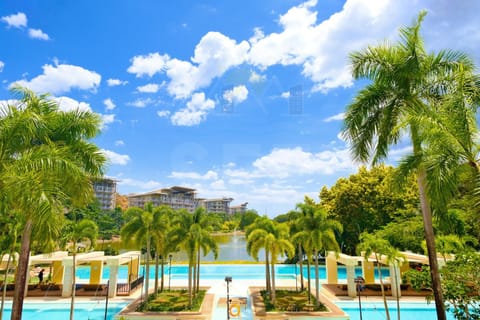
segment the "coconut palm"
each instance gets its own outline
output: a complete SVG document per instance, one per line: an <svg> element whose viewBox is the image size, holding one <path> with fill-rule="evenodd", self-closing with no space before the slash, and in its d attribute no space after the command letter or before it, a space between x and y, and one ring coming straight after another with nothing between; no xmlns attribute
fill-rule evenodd
<svg viewBox="0 0 480 320"><path fill-rule="evenodd" d="M362 233L360 237L360 242L357 247L357 251L362 254L367 261L372 254L374 255L377 266L377 270L379 275L379 279L381 290L383 300L386 314L386 319L390 320L390 316L387 302L385 292L382 274L381 270L382 256L386 256L392 251L392 247L388 241L384 239L379 238L371 234L366 233Z"/></svg>
<svg viewBox="0 0 480 320"><path fill-rule="evenodd" d="M126 211L126 215L130 217L130 220L121 228L121 238L127 243L133 243L141 247L144 245L146 246L146 253L145 263L146 267L145 282L145 298L147 301L149 292L150 270L151 244L153 235L155 228L153 209L152 203L146 203L144 209L134 207L130 208Z"/></svg>
<svg viewBox="0 0 480 320"><path fill-rule="evenodd" d="M401 41L394 45L386 44L368 48L363 51L351 53L352 72L355 79L366 78L372 82L361 90L354 100L347 108L343 133L351 145L351 149L355 158L361 161L371 160L375 164L387 157L390 146L397 144L404 133L409 133L413 147L413 156L410 160L416 171L427 246L438 319L446 319L445 309L437 263L432 221L431 198L432 193L427 187L433 178L427 174L427 165L424 160L424 130L415 119L420 116L429 114L433 103L449 91L449 76L460 70L473 71L474 66L471 60L464 54L446 50L435 54L427 54L420 33L421 23L426 13L422 11L413 26L400 29Z"/></svg>
<svg viewBox="0 0 480 320"><path fill-rule="evenodd" d="M98 134L101 121L97 114L77 110L66 112L59 110L58 104L46 95L38 95L26 89L17 87L12 90L18 99L12 104L0 107L0 200L9 211L19 212L24 222L21 238L21 247L16 276L16 280L11 319L19 320L21 317L25 293L31 242L35 230L47 230L46 237L51 239L59 235L61 225L55 222L63 215L65 206L83 207L93 199L92 179L100 176L106 159L97 146L88 141Z"/></svg>
<svg viewBox="0 0 480 320"><path fill-rule="evenodd" d="M62 234L63 242L67 244L72 246L72 275L71 293L70 320L74 320L74 308L76 289L76 279L75 275L76 271L76 257L78 250L78 244L86 242L90 246L94 245L98 235L98 227L94 221L87 219L83 219L79 221L68 221L64 226Z"/></svg>
<svg viewBox="0 0 480 320"><path fill-rule="evenodd" d="M153 244L155 251L155 275L154 290L154 294L157 295L159 290L158 288L158 281L160 260L161 258L161 288L160 290L163 291L164 281L164 257L168 254L167 250L168 246L168 237L170 217L174 211L168 206L162 205L162 206L155 208L153 212L153 223L152 238Z"/></svg>

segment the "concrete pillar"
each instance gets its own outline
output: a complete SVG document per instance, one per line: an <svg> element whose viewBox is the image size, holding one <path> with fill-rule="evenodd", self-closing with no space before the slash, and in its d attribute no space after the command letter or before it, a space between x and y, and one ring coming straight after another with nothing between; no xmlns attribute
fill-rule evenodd
<svg viewBox="0 0 480 320"><path fill-rule="evenodd" d="M400 270L398 266L399 265L392 265L392 263L389 267L390 275L390 280L392 296L397 298L397 294L398 292L398 297L401 297L401 292L400 283L401 285Z"/></svg>
<svg viewBox="0 0 480 320"><path fill-rule="evenodd" d="M71 297L72 293L72 285L75 274L74 276L73 271L73 261L72 257L68 257L63 259L62 262L64 268L64 272L62 293L62 297Z"/></svg>
<svg viewBox="0 0 480 320"><path fill-rule="evenodd" d="M103 268L103 260L97 260L95 261L91 261L90 266L90 278L89 283L92 284L101 284Z"/></svg>
<svg viewBox="0 0 480 320"><path fill-rule="evenodd" d="M64 267L61 260L56 260L52 262L52 271L51 269L52 275L51 280L53 284L61 284L63 283L64 273Z"/></svg>
<svg viewBox="0 0 480 320"><path fill-rule="evenodd" d="M362 260L362 269L363 277L365 281L365 283L375 283L375 276L374 269L374 265L372 261Z"/></svg>
<svg viewBox="0 0 480 320"><path fill-rule="evenodd" d="M117 297L116 296L117 291L118 273L120 263L120 261L118 257L108 257L107 260L107 264L109 267L109 279L108 296L111 298Z"/></svg>
<svg viewBox="0 0 480 320"><path fill-rule="evenodd" d="M326 259L326 269L327 283L330 284L337 284L338 282L338 275L337 258L335 252L331 251L330 250L327 254Z"/></svg>
<svg viewBox="0 0 480 320"><path fill-rule="evenodd" d="M355 279L355 265L350 264L346 266L347 282L348 296L353 298L357 296L356 286Z"/></svg>

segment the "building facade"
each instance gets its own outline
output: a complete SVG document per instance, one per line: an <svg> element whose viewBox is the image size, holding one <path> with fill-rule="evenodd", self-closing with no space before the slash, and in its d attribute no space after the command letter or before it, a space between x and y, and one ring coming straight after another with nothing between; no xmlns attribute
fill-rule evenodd
<svg viewBox="0 0 480 320"><path fill-rule="evenodd" d="M114 210L116 206L116 180L108 178L104 178L93 181L93 187L95 196L99 203L101 208L104 210Z"/></svg>
<svg viewBox="0 0 480 320"><path fill-rule="evenodd" d="M197 190L184 187L174 186L174 187L155 190L147 193L127 195L129 207L137 207L144 208L145 204L151 202L154 208L163 205L171 206L170 207L175 210L180 209L185 209L192 213L198 205L195 196Z"/></svg>
<svg viewBox="0 0 480 320"><path fill-rule="evenodd" d="M231 206L230 209L229 213L232 214L238 213L242 213L242 214L246 212L247 210L247 208L248 202L246 202L236 206Z"/></svg>
<svg viewBox="0 0 480 320"><path fill-rule="evenodd" d="M233 198L229 198L223 197L225 198L211 199L203 199L199 201L199 204L205 208L207 212L212 213L227 213L227 215L230 211L230 204L233 200Z"/></svg>

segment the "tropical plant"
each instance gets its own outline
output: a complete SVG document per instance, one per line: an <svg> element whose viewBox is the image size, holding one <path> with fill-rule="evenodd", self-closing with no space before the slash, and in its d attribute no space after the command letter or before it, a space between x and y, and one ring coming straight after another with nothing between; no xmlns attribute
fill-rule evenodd
<svg viewBox="0 0 480 320"><path fill-rule="evenodd" d="M24 88L16 87L12 91L17 97L14 103L0 107L0 199L4 206L6 212L19 212L23 225L20 254L18 264L11 319L21 320L28 270L28 262L32 240L43 237L48 240L58 238L60 231L59 219L63 217L65 206L81 207L90 202L93 197L92 179L101 176L106 158L96 145L88 141L99 133L101 121L98 115L77 109L72 111L60 111L57 103L46 95L38 95Z"/></svg>
<svg viewBox="0 0 480 320"><path fill-rule="evenodd" d="M426 13L422 11L413 26L400 29L401 41L393 46L388 44L368 47L365 51L351 53L351 59L353 76L357 79L364 78L370 79L371 83L361 90L347 109L343 133L351 145L352 152L357 160L366 161L370 159L375 164L387 157L390 146L397 144L407 131L413 146L413 154L404 161L401 166L409 168L402 173L416 171L422 215L427 246L438 319L445 320L446 316L435 246L432 218L432 204L445 204L444 198L451 193L446 189L451 186L451 180L444 180L451 175L440 175L441 170L449 168L447 159L456 160L441 153L437 154L442 161L434 166L434 152L429 155L425 142L431 142L430 135L426 135L426 129L421 126L421 120L430 116L435 112L445 111L437 107L441 101L446 101L451 97L452 89L459 85L454 75L460 71L470 74L475 70L472 61L464 54L447 50L434 54L426 53L420 33L420 25ZM446 151L434 149L441 152Z"/></svg>
<svg viewBox="0 0 480 320"><path fill-rule="evenodd" d="M161 271L160 269L161 278L160 291L163 291L164 285L164 268L165 258L168 254L174 250L173 246L168 235L170 228L170 221L174 212L172 208L168 206L163 205L154 209L154 220L153 218L154 227L152 233L153 244L155 249L155 275L154 294L157 295L159 290L158 285L159 265L161 265Z"/></svg>
<svg viewBox="0 0 480 320"><path fill-rule="evenodd" d="M70 320L74 320L74 309L76 290L76 257L78 250L78 244L82 243L83 245L86 241L86 245L93 246L97 238L98 232L98 226L92 220L86 219L78 221L67 221L62 231L62 239L64 245L71 246L72 258L72 274L71 295L70 316Z"/></svg>

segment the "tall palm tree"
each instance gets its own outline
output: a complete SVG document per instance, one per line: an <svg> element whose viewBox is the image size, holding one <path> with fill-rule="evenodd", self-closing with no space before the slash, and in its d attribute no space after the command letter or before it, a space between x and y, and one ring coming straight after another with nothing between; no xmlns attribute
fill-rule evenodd
<svg viewBox="0 0 480 320"><path fill-rule="evenodd" d="M71 293L70 320L74 320L74 308L76 289L76 279L75 275L76 271L76 257L78 250L78 244L84 242L88 240L87 244L91 246L94 245L98 235L98 227L94 221L87 219L83 219L79 221L68 221L65 225L63 231L63 242L68 245L72 245L72 276Z"/></svg>
<svg viewBox="0 0 480 320"><path fill-rule="evenodd" d="M163 206L158 207L153 210L153 224L152 237L153 245L155 249L155 273L154 294L157 295L159 290L158 289L159 263L161 257L161 289L163 292L164 276L164 258L166 254L168 254L167 250L168 242L168 234L170 226L169 224L171 215L172 215L173 211L170 206L161 205Z"/></svg>
<svg viewBox="0 0 480 320"><path fill-rule="evenodd" d="M386 260L387 264L392 265L394 269L394 274L393 276L395 280L396 285L395 287L397 291L396 293L397 315L397 320L401 320L400 305L400 299L401 285L399 281L399 276L397 272L402 265L407 262L406 256L400 252L396 247L390 246L388 251L386 254ZM392 274L391 277L392 279Z"/></svg>
<svg viewBox="0 0 480 320"><path fill-rule="evenodd" d="M18 98L16 103L1 107L0 127L0 199L8 209L20 213L24 222L21 238L21 248L18 264L11 319L21 320L28 270L28 263L33 230L42 230L42 226L63 216L65 206L83 207L93 199L92 178L99 177L106 159L98 147L89 141L99 133L101 121L98 115L78 110L64 112L59 110L58 104L44 95L38 95L24 88L17 87L12 90ZM51 222L48 237L58 236L60 231L59 225Z"/></svg>
<svg viewBox="0 0 480 320"><path fill-rule="evenodd" d="M147 300L149 292L150 270L151 244L155 226L154 220L153 207L151 203L146 203L144 209L134 207L130 208L126 211L126 215L132 218L121 228L121 236L124 241L134 243L139 246L146 245L146 255L145 262L146 266L145 283L145 300Z"/></svg>
<svg viewBox="0 0 480 320"><path fill-rule="evenodd" d="M375 164L387 157L390 146L398 143L404 132L408 132L413 146L413 156L410 162L415 167L427 246L438 320L446 319L444 301L441 286L435 247L432 217L431 197L434 193L428 187L433 178L427 174L428 167L424 160L424 134L415 117L429 114L433 103L449 92L449 76L461 70L473 72L474 66L471 60L464 54L447 50L434 54L427 53L420 35L420 25L426 13L422 11L413 26L400 29L401 41L394 45L386 44L368 48L361 52L355 52L350 55L354 79L367 78L372 82L359 92L352 103L347 108L343 133L351 145L351 149L355 158L361 161L371 160Z"/></svg>
<svg viewBox="0 0 480 320"><path fill-rule="evenodd" d="M378 271L381 290L383 300L386 314L386 319L390 320L390 316L387 302L385 292L383 279L381 269L382 255L387 256L392 250L390 243L387 240L375 237L374 235L366 233L362 233L360 237L360 242L357 248L358 253L363 253L365 260L369 261L368 260L371 255L374 254L377 266L377 271Z"/></svg>

